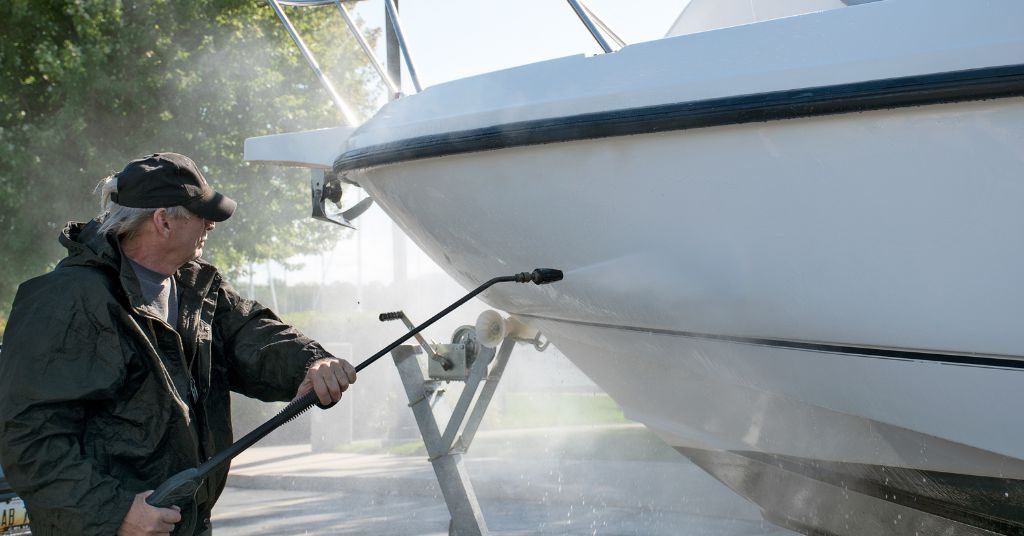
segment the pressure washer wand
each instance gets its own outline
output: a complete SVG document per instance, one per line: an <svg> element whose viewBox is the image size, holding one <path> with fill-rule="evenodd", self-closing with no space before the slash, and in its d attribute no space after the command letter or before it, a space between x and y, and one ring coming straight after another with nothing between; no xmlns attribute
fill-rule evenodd
<svg viewBox="0 0 1024 536"><path fill-rule="evenodd" d="M277 428L304 412L318 402L316 391L311 391L292 401L273 417L197 467L184 470L168 479L146 498L147 503L153 506L167 508L173 505L181 506L191 499L205 476L218 467L229 461ZM415 335L493 285L502 282L534 283L540 285L562 280L563 274L559 269L539 268L531 272L523 272L510 276L496 277L484 283L356 366L355 371L359 372Z"/></svg>

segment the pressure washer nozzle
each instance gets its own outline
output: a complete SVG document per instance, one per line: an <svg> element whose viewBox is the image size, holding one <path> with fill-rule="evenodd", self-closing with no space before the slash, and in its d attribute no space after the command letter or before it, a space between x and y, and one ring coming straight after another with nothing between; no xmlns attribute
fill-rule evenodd
<svg viewBox="0 0 1024 536"><path fill-rule="evenodd" d="M561 270L546 268L539 268L531 272L522 272L516 275L516 282L523 283L532 282L538 285L559 281L563 279L563 273Z"/></svg>
<svg viewBox="0 0 1024 536"><path fill-rule="evenodd" d="M532 273L532 279L534 283L539 285L559 281L563 279L563 273L561 270L548 268L537 268Z"/></svg>

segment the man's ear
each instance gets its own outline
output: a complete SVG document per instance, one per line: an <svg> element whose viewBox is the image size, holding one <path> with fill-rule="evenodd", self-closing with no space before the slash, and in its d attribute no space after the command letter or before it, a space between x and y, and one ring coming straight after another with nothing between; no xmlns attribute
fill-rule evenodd
<svg viewBox="0 0 1024 536"><path fill-rule="evenodd" d="M171 232L170 217L165 208L158 208L153 214L151 220L158 235L165 238L169 236Z"/></svg>

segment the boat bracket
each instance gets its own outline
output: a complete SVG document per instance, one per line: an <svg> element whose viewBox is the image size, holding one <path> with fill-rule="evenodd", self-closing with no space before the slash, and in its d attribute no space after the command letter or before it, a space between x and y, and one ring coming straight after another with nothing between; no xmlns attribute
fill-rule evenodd
<svg viewBox="0 0 1024 536"><path fill-rule="evenodd" d="M311 174L312 218L333 223L350 228L355 229L351 221L363 214L372 204L372 198L366 197L346 210L340 210L343 192L342 187L342 181L337 173L325 169L313 168ZM328 200L340 209L330 209L327 205Z"/></svg>
<svg viewBox="0 0 1024 536"><path fill-rule="evenodd" d="M405 390L431 464L451 516L449 536L481 536L489 534L478 500L463 459L469 448L496 390L515 344L521 341L540 347L534 342L540 340L540 335L530 339L509 334L503 338L497 348L485 346L477 337L477 327L464 325L456 330L449 345L428 345L432 352L445 356L453 362L451 369L445 369L438 360L429 358L426 377L417 356L425 353L422 346L406 345L396 347L391 353ZM450 381L461 381L465 384L443 431L434 414L433 407L444 392L440 384Z"/></svg>

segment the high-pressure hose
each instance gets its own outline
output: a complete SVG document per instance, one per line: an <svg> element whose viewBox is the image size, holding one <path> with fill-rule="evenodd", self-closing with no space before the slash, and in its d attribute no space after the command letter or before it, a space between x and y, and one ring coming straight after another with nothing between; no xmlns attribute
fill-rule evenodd
<svg viewBox="0 0 1024 536"><path fill-rule="evenodd" d="M190 501L203 478L212 471L235 457L274 430L307 410L318 402L316 393L312 391L292 401L277 414L255 429L196 468L187 469L171 477L157 488L145 501L152 506L167 508L173 505L183 506ZM510 276L496 277L484 283L426 321L414 328L355 367L355 371L359 372L421 331L493 285L502 282L533 283L540 285L559 281L564 277L561 270L546 268L539 268L529 272L523 272Z"/></svg>

